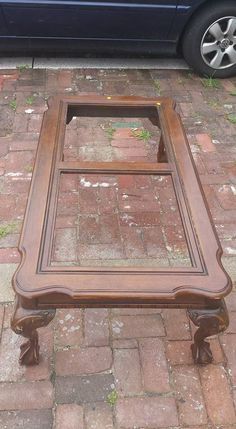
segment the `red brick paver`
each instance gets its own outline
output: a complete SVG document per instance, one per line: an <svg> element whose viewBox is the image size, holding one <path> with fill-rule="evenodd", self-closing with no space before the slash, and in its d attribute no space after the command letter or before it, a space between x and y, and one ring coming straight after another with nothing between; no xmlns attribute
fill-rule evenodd
<svg viewBox="0 0 236 429"><path fill-rule="evenodd" d="M62 405L58 405L56 411L55 421L56 425L55 428L58 429L82 429L84 428L83 419L83 407L80 406L76 404L64 404Z"/></svg>
<svg viewBox="0 0 236 429"><path fill-rule="evenodd" d="M210 340L214 358L212 365L201 368L193 364L190 347L195 329L189 322L185 310L137 309L58 309L55 320L46 328L40 330L40 362L38 366L25 368L18 365L19 346L22 341L9 328L13 308L10 287L10 276L19 261L17 246L30 183L42 117L48 96L60 93L122 95L169 96L175 98L190 142L191 148L224 252L223 262L236 285L236 126L231 119L236 115L236 78L220 81L219 88L207 88L199 77L185 71L63 70L27 70L20 71L2 70L0 74L0 327L0 428L53 429L236 429L236 290L226 299L230 315L230 326L226 333ZM152 265L155 261L162 266L189 263L175 198L167 178L161 177L159 182L141 175L134 179L131 175L99 178L95 175L80 176L62 175L52 262L58 264L65 260L69 266L78 263L88 265L92 260L99 264L105 263L128 264L136 259ZM133 119L130 125L127 118L93 119L83 118L83 121L72 120L66 130L65 159L151 161L156 159L158 132L147 120ZM146 140L139 139L136 134L144 129L151 133ZM148 207L149 218L145 215ZM160 209L157 217L156 206ZM129 189L136 190L131 195Z"/></svg>
<svg viewBox="0 0 236 429"><path fill-rule="evenodd" d="M227 374L224 368L225 367L210 365L208 367L202 368L201 367L200 374L202 382L203 391L205 398L208 414L212 422L217 425L226 423L231 424L235 423L235 410L232 402L231 389L227 378Z"/></svg>

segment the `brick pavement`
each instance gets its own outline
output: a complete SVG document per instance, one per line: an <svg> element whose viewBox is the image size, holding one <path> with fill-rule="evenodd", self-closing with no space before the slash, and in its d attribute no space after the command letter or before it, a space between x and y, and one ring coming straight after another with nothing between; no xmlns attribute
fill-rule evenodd
<svg viewBox="0 0 236 429"><path fill-rule="evenodd" d="M13 297L10 280L19 260L17 245L22 222L42 118L48 96L58 93L90 93L114 95L174 96L185 126L203 186L224 251L223 263L236 283L236 78L215 82L215 87L209 87L209 82L184 71L60 70L1 70L0 81L0 317L1 334L0 357L0 428L49 429L140 429L144 428L233 429L236 425L236 291L227 299L231 321L227 334L210 339L215 361L207 367L193 366L190 348L194 328L190 325L184 310L134 309L113 309L59 310L52 324L40 330L41 358L39 366L24 368L17 364L20 340L9 328ZM157 258L162 264L186 263L186 251L177 220L173 195L166 184L164 196L168 193L168 203L174 213L168 220L165 215L168 208L164 203L163 190L155 184L155 194L148 204L155 205L155 197L160 203L162 219L155 223L152 217L149 225L142 225L142 202L150 183L132 183L133 177L126 177L128 183L114 176L113 180L120 182L117 191L111 183L106 187L91 186L83 192L85 183L97 178L79 177L75 180L68 175L61 183L61 198L59 203L52 264L59 264L65 258L68 264L78 263L87 264L92 258L97 264L106 261L110 243L115 241L113 258L120 264L128 264L133 257L146 262ZM78 127L73 120L67 131L67 141L64 154L67 159L76 156L85 159L144 159L150 162L156 151L155 142L150 137L153 131L148 124L138 123L125 125L121 117L122 126L101 123L88 127L86 121L79 130L81 139L77 146ZM123 217L122 232L126 248L122 247L114 216L120 210L129 214L138 209L131 234L127 228L127 217ZM89 225L89 233L82 235L79 248L62 246L66 239L73 243L78 221L74 208L79 202L81 225ZM132 185L139 191L139 205L133 196L123 199L126 187ZM148 129L150 134L146 140L130 134L129 128ZM160 244L157 255L153 231ZM98 249L102 256L98 262Z"/></svg>

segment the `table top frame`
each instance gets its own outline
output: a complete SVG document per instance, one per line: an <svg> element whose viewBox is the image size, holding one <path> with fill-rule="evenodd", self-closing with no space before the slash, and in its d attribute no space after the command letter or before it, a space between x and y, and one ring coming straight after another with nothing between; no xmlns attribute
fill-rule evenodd
<svg viewBox="0 0 236 429"><path fill-rule="evenodd" d="M222 298L231 291L231 282L221 263L222 252L200 182L183 127L173 101L167 98L117 97L93 96L63 96L52 97L49 101L49 108L44 115L26 213L19 247L22 257L21 263L13 279L13 283L16 293L28 300L35 300L42 305L78 302L93 305L131 304L172 303L199 303L210 299L217 300ZM49 258L52 242L52 233L55 220L59 178L62 172L121 174L169 174L172 178L192 263L192 267L177 268L97 267L50 267ZM153 120L159 123L167 156L168 162L141 163L125 162L97 162L63 161L62 151L66 123L71 119L68 115L68 105L71 115L79 111L84 116L89 113L94 116L100 111L104 116L111 112L127 109L135 114L145 115L144 111L149 112Z"/></svg>

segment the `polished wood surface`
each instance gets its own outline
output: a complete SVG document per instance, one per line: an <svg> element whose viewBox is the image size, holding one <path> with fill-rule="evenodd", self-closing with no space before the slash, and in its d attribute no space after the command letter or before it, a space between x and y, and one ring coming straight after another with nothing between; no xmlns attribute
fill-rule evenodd
<svg viewBox="0 0 236 429"><path fill-rule="evenodd" d="M202 339L214 332L210 329L202 334L201 324L205 325L207 320L213 320L219 308L223 308L224 327L227 327L227 311L222 303L223 298L231 291L231 282L221 263L222 252L202 189L183 127L172 99L162 98L84 96L58 97L49 100L49 108L44 116L28 202L19 248L22 256L21 263L13 279L13 285L18 298L16 310L13 320L13 329L18 333L20 326L24 336L29 338L30 346L23 350L21 361L25 363L36 363L38 358L36 334L36 327L43 326L43 322L37 322L31 334L22 325L21 319L22 307L26 311L28 320L32 319L35 310L35 320L48 319L44 314L45 309L88 306L93 307L136 306L183 307L196 309L204 313L205 317L197 316L190 312L190 317L199 326L200 334L196 335L193 353L196 362L205 363L211 360ZM191 266L181 267L144 267L130 266L126 267L70 266L52 266L50 263L60 176L66 173L78 173L150 175L167 175L171 177L191 261ZM65 127L74 116L129 117L146 117L161 130L161 138L156 162L114 162L64 161L63 152L65 132ZM222 330L222 324L218 323L216 331ZM213 316L207 316L208 309ZM50 312L50 321L53 316Z"/></svg>

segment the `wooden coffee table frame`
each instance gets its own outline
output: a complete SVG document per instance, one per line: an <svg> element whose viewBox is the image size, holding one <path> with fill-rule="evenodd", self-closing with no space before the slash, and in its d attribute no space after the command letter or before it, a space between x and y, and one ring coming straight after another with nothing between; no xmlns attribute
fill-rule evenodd
<svg viewBox="0 0 236 429"><path fill-rule="evenodd" d="M69 307L148 307L187 308L190 319L199 327L195 335L192 350L195 362L204 364L213 361L209 345L204 338L223 331L228 325L228 313L223 298L231 291L231 282L220 261L222 252L206 202L182 124L172 99L162 98L83 96L58 97L50 98L48 111L44 115L31 186L19 248L22 256L21 263L13 278L13 286L16 293L15 311L12 320L12 329L29 340L21 346L20 362L27 365L39 362L39 352L37 328L47 325L54 317L56 308ZM172 180L192 265L191 267L168 268L51 266L50 261L59 187L59 178L62 173L105 174L115 174L170 175ZM146 117L161 130L161 138L156 162L98 162L64 161L63 154L65 127L74 116L105 117Z"/></svg>

